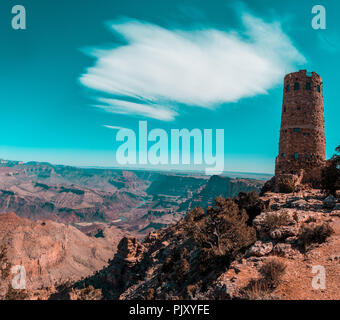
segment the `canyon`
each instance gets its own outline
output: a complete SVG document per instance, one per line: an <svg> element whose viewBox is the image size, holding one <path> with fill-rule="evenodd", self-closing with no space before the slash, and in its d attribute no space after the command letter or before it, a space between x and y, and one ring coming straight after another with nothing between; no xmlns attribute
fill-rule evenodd
<svg viewBox="0 0 340 320"><path fill-rule="evenodd" d="M264 183L263 176L258 179L241 177L209 176L197 173L165 172L93 168L79 168L67 166L55 165L49 163L8 161L0 160L0 247L6 247L7 258L11 266L20 265L25 267L27 278L27 291L35 294L29 298L41 298L65 283L78 281L82 278L90 276L95 272L106 267L117 251L119 242L125 237L133 237L141 241L151 233L175 224L186 216L187 212L197 206L207 207L213 204L216 196L233 197L242 191L259 191ZM7 288L4 281L0 287L0 296L4 296Z"/></svg>
<svg viewBox="0 0 340 320"><path fill-rule="evenodd" d="M178 221L190 209L196 206L206 207L211 204L216 196L234 197L241 191L259 190L263 184L263 180L224 177L220 176L207 176L203 174L187 174L167 172L89 168L80 168L35 162L21 163L21 162L5 162L0 164L0 213L15 212L18 216L32 220L47 219L61 223L70 224L82 231L89 234L95 234L106 228L115 227L123 231L135 233L137 237L142 237L152 231Z"/></svg>

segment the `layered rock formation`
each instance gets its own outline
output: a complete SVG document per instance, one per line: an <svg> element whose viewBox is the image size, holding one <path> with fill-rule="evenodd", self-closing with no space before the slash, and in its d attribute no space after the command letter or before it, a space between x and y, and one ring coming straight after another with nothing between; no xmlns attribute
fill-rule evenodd
<svg viewBox="0 0 340 320"><path fill-rule="evenodd" d="M124 235L118 230L107 231L105 238L95 238L89 237L74 227L61 224L48 220L40 220L35 222L19 217L14 213L0 214L0 246L5 246L7 249L7 259L12 266L19 265L24 267L26 272L26 289L34 299L33 293L42 288L47 287L52 288L67 281L75 281L83 277L89 276L94 272L104 267L115 252L119 239ZM5 280L1 282L1 294L3 296L8 284Z"/></svg>

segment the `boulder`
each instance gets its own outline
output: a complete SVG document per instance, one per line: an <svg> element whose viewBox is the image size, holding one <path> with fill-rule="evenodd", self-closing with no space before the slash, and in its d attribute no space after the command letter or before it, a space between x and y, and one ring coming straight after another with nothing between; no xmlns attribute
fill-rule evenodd
<svg viewBox="0 0 340 320"><path fill-rule="evenodd" d="M327 196L323 201L323 204L324 208L331 209L333 209L336 205L336 200L334 196L332 195Z"/></svg>
<svg viewBox="0 0 340 320"><path fill-rule="evenodd" d="M266 255L270 253L273 249L273 243L271 242L266 242L258 241L249 249L248 254L248 256L254 256L261 257Z"/></svg>
<svg viewBox="0 0 340 320"><path fill-rule="evenodd" d="M289 237L296 236L298 233L298 228L295 226L282 226L270 232L269 235L273 240L280 240L285 239Z"/></svg>

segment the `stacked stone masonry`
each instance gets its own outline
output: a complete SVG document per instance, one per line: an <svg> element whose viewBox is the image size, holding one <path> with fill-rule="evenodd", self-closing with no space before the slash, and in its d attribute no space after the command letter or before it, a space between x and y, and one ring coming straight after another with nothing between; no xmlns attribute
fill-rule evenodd
<svg viewBox="0 0 340 320"><path fill-rule="evenodd" d="M279 153L276 159L275 171L275 175L286 174L301 174L303 171L303 182L308 182L319 178L323 166L325 161L325 141L324 118L323 95L323 85L321 77L314 72L308 74L306 70L301 70L298 72L291 73L285 76L284 81L284 87L280 134L279 149Z"/></svg>

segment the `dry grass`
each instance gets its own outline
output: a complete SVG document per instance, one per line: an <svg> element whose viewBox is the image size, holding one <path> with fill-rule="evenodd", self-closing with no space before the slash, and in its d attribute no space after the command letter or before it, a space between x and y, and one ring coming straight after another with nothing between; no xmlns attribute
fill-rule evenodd
<svg viewBox="0 0 340 320"><path fill-rule="evenodd" d="M268 232L272 231L280 227L281 226L285 226L290 224L291 220L290 215L289 217L288 213L283 211L278 214L269 212L265 215L263 223L266 230Z"/></svg>
<svg viewBox="0 0 340 320"><path fill-rule="evenodd" d="M298 241L300 248L304 251L308 250L313 244L320 244L325 242L328 237L332 235L334 231L330 225L326 222L325 222L321 224L311 224L313 225L307 224L303 225L300 230L298 237Z"/></svg>
<svg viewBox="0 0 340 320"><path fill-rule="evenodd" d="M244 290L243 295L245 299L254 300L266 300L279 299L276 297L273 294L274 289L280 284L281 279L284 274L286 269L286 265L282 261L277 258L268 259L260 269L261 278L251 280L247 286Z"/></svg>

